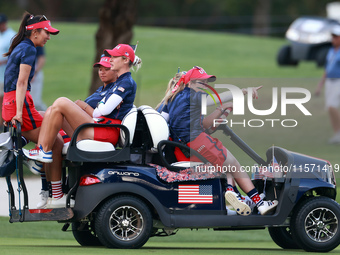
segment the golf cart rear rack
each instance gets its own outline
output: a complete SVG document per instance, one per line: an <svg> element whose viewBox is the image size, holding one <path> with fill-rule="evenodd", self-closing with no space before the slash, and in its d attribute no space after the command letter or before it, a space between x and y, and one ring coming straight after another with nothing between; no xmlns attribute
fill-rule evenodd
<svg viewBox="0 0 340 255"><path fill-rule="evenodd" d="M16 159L16 171L18 183L18 195L19 205L16 209L15 200L15 196L14 191L11 180L10 175L6 177L6 181L8 186L9 200L9 214L10 218L9 222L20 222L43 221L64 221L72 218L74 214L68 203L68 207L64 208L46 209L29 209L28 200L28 193L23 175L23 156L21 134L21 125L18 121L16 124L16 130L11 126L12 138L15 143L15 150L17 154ZM24 202L21 208L21 191L23 192Z"/></svg>

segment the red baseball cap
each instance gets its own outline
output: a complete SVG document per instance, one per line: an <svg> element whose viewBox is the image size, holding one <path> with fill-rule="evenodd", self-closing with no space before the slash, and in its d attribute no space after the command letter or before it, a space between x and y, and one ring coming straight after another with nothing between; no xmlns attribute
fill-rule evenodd
<svg viewBox="0 0 340 255"><path fill-rule="evenodd" d="M208 80L208 82L213 82L216 80L216 76L210 75L207 74L204 69L198 66L196 66L191 69L183 76L181 80L186 84L190 82L188 81L195 80Z"/></svg>
<svg viewBox="0 0 340 255"><path fill-rule="evenodd" d="M133 49L130 45L126 44L118 44L116 47L111 50L107 49L104 50L105 53L106 51L109 55L114 56L124 56L130 59L131 62L134 62L135 56L134 50Z"/></svg>
<svg viewBox="0 0 340 255"><path fill-rule="evenodd" d="M102 57L101 57L100 61L94 64L93 67L97 67L100 66L100 65L108 68L111 67L110 61L110 57L104 56Z"/></svg>
<svg viewBox="0 0 340 255"><path fill-rule="evenodd" d="M26 26L26 30L30 30L37 29L41 28L49 32L54 35L58 34L59 32L60 31L56 29L51 26L51 22L48 20L44 20L46 21L43 21Z"/></svg>

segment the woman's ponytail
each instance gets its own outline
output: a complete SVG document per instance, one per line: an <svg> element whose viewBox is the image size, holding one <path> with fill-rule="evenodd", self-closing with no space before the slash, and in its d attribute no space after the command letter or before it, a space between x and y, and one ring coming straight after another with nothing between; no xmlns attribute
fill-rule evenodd
<svg viewBox="0 0 340 255"><path fill-rule="evenodd" d="M22 41L23 41L25 37L30 37L32 32L32 30L26 30L26 26L29 25L34 24L47 19L44 15L38 15L34 16L27 12L25 12L22 19L19 29L19 31L15 36L12 41L8 52L2 55L5 57L9 56L17 45ZM37 29L40 30L42 29Z"/></svg>
<svg viewBox="0 0 340 255"><path fill-rule="evenodd" d="M27 36L27 33L25 32L32 32L30 31L26 31L27 21L32 17L33 17L30 13L26 12L25 12L22 19L19 29L19 31L12 40L10 47L8 52L2 55L5 57L9 56L17 45Z"/></svg>
<svg viewBox="0 0 340 255"><path fill-rule="evenodd" d="M133 70L137 72L140 68L142 64L142 62L141 58L140 58L136 55L135 54L135 58L133 63L132 64L133 68L134 67L136 68Z"/></svg>

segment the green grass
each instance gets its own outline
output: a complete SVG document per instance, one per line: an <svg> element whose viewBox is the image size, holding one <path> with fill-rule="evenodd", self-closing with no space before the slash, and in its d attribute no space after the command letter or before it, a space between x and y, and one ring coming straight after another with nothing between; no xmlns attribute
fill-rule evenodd
<svg viewBox="0 0 340 255"><path fill-rule="evenodd" d="M230 34L160 28L135 27L133 43L139 41L137 55L143 59L143 65L139 72L133 75L138 85L136 101L137 106L144 104L155 106L163 96L168 81L177 71L178 66L185 71L196 65L204 67L207 72L216 75L219 83L229 83L244 87L263 85L259 99L254 104L257 109L268 109L271 105L271 95L272 87L303 87L313 92L324 70L316 68L315 63L302 62L297 68L281 68L276 65L275 58L279 47L286 43L283 39L254 37ZM45 68L44 100L50 106L57 97L66 96L73 100L86 98L90 84L92 65L95 61L95 40L96 24L54 23L53 25L62 31L58 36L52 36L46 47L47 61ZM305 117L297 108L290 107L287 116L280 116L280 109L267 118L288 119L296 119L299 124L296 128L271 127L267 125L261 128L245 128L238 125L232 129L263 157L268 147L275 145L317 157L328 159L334 164L340 164L340 147L327 145L327 139L332 135L328 116L324 109L324 97L313 97L305 106L313 115ZM235 254L281 254L286 251L279 249L271 240L266 230L254 231L218 232L203 230L197 231L181 230L174 236L163 238L152 238L137 254L157 253L168 254L178 253L183 254L220 254L228 252ZM60 231L62 225L54 222L23 223L8 224L7 218L0 218L0 246L1 254L58 254L62 253L83 254L112 254L111 250L100 248L82 248L74 240L71 232L65 233ZM227 139L223 138L223 142L239 160L242 165L250 165L254 163ZM252 116L248 111L245 117L229 116L236 121L253 118L265 120L266 116ZM18 23L10 23L13 29L17 29ZM131 254L131 251L118 251L122 254ZM295 254L302 251L287 251L288 253ZM339 253L339 248L333 252Z"/></svg>
<svg viewBox="0 0 340 255"><path fill-rule="evenodd" d="M82 247L74 240L71 232L61 232L62 224L51 222L19 223L9 224L8 219L4 217L0 217L0 246L1 254L6 255L20 254L34 255L45 254L56 255L61 253L70 254L112 254L112 252L116 252L120 254L131 254L132 252L138 254L203 254L223 254L227 253L236 254L246 254L251 252L251 254L295 254L303 252L302 250L283 250L272 242L267 230L235 231L216 231L203 229L201 230L195 230L183 229L178 231L176 235L167 237L153 237L140 249L135 251L127 250L112 250L101 247ZM332 253L339 254L340 248L336 248Z"/></svg>
<svg viewBox="0 0 340 255"><path fill-rule="evenodd" d="M152 237L141 249L132 252L138 254L148 254L153 253L172 254L175 252L179 254L209 254L213 253L220 254L230 253L235 254L245 254L251 252L251 254L281 254L287 252L293 254L302 252L302 250L284 250L275 245L271 240L267 230L235 231L216 231L203 229L197 230L182 229L178 231L176 235L167 237ZM71 232L61 232L62 224L53 222L17 223L9 224L8 219L4 217L0 217L0 244L1 254L6 255L21 254L34 255L47 253L52 255L62 253L71 254L111 254L118 251L114 251L101 247L82 247L74 240ZM118 250L120 254L131 254L132 250ZM340 247L332 252L333 253L340 253Z"/></svg>

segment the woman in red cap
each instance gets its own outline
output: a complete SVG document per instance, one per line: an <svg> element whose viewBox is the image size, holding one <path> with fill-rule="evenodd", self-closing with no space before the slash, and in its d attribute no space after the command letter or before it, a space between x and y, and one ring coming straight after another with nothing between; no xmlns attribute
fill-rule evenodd
<svg viewBox="0 0 340 255"><path fill-rule="evenodd" d="M100 61L94 64L93 66L94 68L98 67L98 75L100 79L103 83L103 86L99 87L94 93L87 98L84 100L86 101L78 100L74 102L87 113L91 116L93 115L93 112L97 105L104 97L107 91L111 90L111 89L114 85L114 83L117 79L117 72L112 70L111 71L110 57L107 56L106 57L104 53L101 57Z"/></svg>
<svg viewBox="0 0 340 255"><path fill-rule="evenodd" d="M31 88L31 81L35 73L36 47L45 45L50 38L51 34L56 35L60 31L52 27L50 21L43 15L38 15L34 16L26 12L23 16L18 32L12 40L9 50L4 56L8 56L8 60L5 72L4 85L4 97L2 107L2 116L6 124L10 122L15 125L17 120L21 125L22 135L30 141L37 142L43 118L36 109L30 92ZM61 155L55 154L55 161L51 166L51 170L53 170L61 168ZM52 151L60 151L63 145L62 138L56 140L52 147Z"/></svg>
<svg viewBox="0 0 340 255"><path fill-rule="evenodd" d="M26 157L40 162L49 163L54 162L54 154L56 154L52 149L58 133L62 127L71 138L75 129L79 126L86 123L98 123L92 118L98 118L105 119L99 123L103 124L109 123L114 124L120 124L125 115L132 109L136 91L136 84L131 76L130 69L135 66L139 69L141 63L141 59L135 55L133 48L129 45L125 44L120 44L111 50L104 50L111 55L110 62L111 70L116 72L118 77L112 88L106 92L103 98L94 109L91 117L86 111L91 108L86 103L82 108L67 98L63 97L56 100L51 107L48 108L44 116L36 148L29 150L23 150ZM119 135L119 129L110 127L100 128L95 128L92 127L82 130L78 136L78 140L89 139L93 139L99 141L109 142L115 145L118 141ZM58 178L58 184L52 180L52 197L51 204L47 207L65 207L66 202L66 198L61 191L61 169L52 173L54 178ZM63 126L65 118L68 123L68 127ZM61 150L56 153L61 154ZM53 184L56 184L54 189Z"/></svg>
<svg viewBox="0 0 340 255"><path fill-rule="evenodd" d="M223 145L219 140L208 135L205 131L211 127L212 120L218 118L227 112L232 110L232 103L228 102L224 103L204 119L201 113L201 104L202 94L206 93L202 90L209 88L207 82L212 82L216 80L215 76L207 74L202 67L195 66L182 76L170 94L165 100L165 104L162 114L167 120L170 128L171 138L175 141L183 142L206 158L211 164L219 166L222 169L230 169L233 171L226 171L228 177L231 174L245 193L247 194L257 207L259 212L263 215L274 209L278 203L277 201L263 201L250 179L247 173L241 171L241 166L237 160ZM250 208L235 191L236 187L231 180L225 195L226 199L235 209L238 214L243 215L248 215L252 212ZM253 97L257 97L257 90L261 87L253 89ZM190 159L195 161L195 156Z"/></svg>
<svg viewBox="0 0 340 255"><path fill-rule="evenodd" d="M92 116L93 112L97 105L104 97L106 93L112 89L117 79L117 75L116 71L111 70L110 58L102 54L100 61L94 64L93 67L98 69L98 75L100 79L103 83L103 86L99 87L95 92L83 101L78 100L74 102L81 108L90 116ZM40 174L42 181L42 189L40 193L41 198L37 206L38 209L45 208L47 204L49 196L49 191L48 186L46 181L51 181L46 179L46 175L42 169L42 164L36 161L25 159L24 164L35 174ZM71 139L64 130L60 130L59 133L62 137L65 143L69 142ZM63 127L67 129L66 125Z"/></svg>
<svg viewBox="0 0 340 255"><path fill-rule="evenodd" d="M22 124L23 135L30 140L37 140L39 130L37 130L41 125L42 119L41 115L36 110L30 93L31 87L30 83L35 73L36 47L39 46L43 47L50 38L50 34L57 35L59 31L51 26L50 21L43 15L34 16L28 13L25 13L20 26L19 31L13 39L8 52L3 55L8 57L8 61L5 73L4 85L3 118L6 122L12 122L14 125L16 120Z"/></svg>

